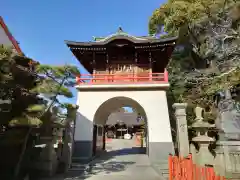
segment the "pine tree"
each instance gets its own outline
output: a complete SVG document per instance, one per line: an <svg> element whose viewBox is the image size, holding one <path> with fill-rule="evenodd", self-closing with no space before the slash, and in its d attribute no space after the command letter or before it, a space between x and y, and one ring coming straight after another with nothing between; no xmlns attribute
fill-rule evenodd
<svg viewBox="0 0 240 180"><path fill-rule="evenodd" d="M65 104L60 102L59 97L62 96L69 98L73 97L71 90L75 83L75 78L79 73L77 67L68 65L58 66L42 65L24 56L16 54L10 49L2 46L0 49L0 64L1 68L0 75L0 84L1 88L0 99L5 100L2 101L0 114L2 118L1 123L2 128L1 133L3 138L1 144L17 143L22 145L21 152L18 159L14 174L15 178L18 178L25 152L27 148L27 144L32 144L28 139L37 132L32 130L37 128L41 130L41 135L50 135L53 125L60 123L59 118L62 120L61 113L65 109L71 107L71 104ZM22 131L22 135L14 136L14 133L8 133L12 128L10 127L17 127L16 133L19 134L19 127L25 127L26 130ZM4 102L10 102L11 102L7 104ZM14 141L9 141L11 139Z"/></svg>

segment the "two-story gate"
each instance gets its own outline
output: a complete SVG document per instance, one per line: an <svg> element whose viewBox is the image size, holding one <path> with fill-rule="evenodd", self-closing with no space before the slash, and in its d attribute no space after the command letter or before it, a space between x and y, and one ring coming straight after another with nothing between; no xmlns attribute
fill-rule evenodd
<svg viewBox="0 0 240 180"><path fill-rule="evenodd" d="M105 147L104 132L103 128L110 113L121 107L130 106L138 111L139 114L146 120L147 130L147 154L152 162L159 161L167 161L169 153L173 152L173 146L166 94L166 90L169 86L168 79L168 75L165 69L167 65L175 44L176 38L160 39L153 37L135 37L125 33L120 27L117 33L104 38L95 38L95 42L79 42L65 41L72 52L81 63L90 73L77 77L78 87L78 98L77 103L79 106L75 128L74 143L74 149L73 158L81 160L90 158Z"/></svg>

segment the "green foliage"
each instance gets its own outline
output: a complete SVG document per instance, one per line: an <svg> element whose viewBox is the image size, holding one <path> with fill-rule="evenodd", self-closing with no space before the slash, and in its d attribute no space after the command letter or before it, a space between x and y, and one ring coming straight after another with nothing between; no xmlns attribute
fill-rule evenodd
<svg viewBox="0 0 240 180"><path fill-rule="evenodd" d="M20 56L13 51L12 49L1 46L0 49L0 84L1 88L0 95L0 99L5 100L0 106L1 126L0 133L1 131L1 147L9 148L9 145L21 145L20 154L17 155L17 162L14 162L14 178L18 178L20 170L27 153L31 152L33 143L32 136L36 136L36 133L40 133L40 136L44 135L51 136L52 134L52 127L60 126L59 122L65 119L66 121L66 115L64 118L59 116L61 113L61 109L71 109L75 107L74 105L66 104L60 102L57 96L63 96L67 98L74 97L70 89L75 84L75 76L79 73L78 69L74 66L67 65L63 66L58 66L42 65L24 56ZM17 127L17 132L21 134L17 137L16 134L9 133L13 127ZM21 127L25 128L25 131L18 131ZM38 127L38 132L34 131L34 127Z"/></svg>
<svg viewBox="0 0 240 180"><path fill-rule="evenodd" d="M189 107L187 111L188 119L193 120L194 116L192 110L197 104L206 109L205 118L209 120L214 120L216 112L213 97L216 92L226 89L234 87L240 84L239 64L240 38L240 3L233 0L195 0L191 1L187 0L169 0L153 12L149 22L149 34L156 34L159 26L164 26L165 30L169 36L173 36L178 35L179 39L179 44L185 49L175 51L168 65L170 85L168 96L170 104L177 102L184 102L188 103ZM229 19L231 19L232 24L229 27Z"/></svg>
<svg viewBox="0 0 240 180"><path fill-rule="evenodd" d="M38 100L35 94L30 93L29 90L35 86L35 76L26 71L25 68L28 69L30 59L23 56L19 56L19 55L12 51L12 49L1 46L0 49L0 67L1 65L0 74L0 85L1 89L0 94L0 99L4 100L8 100L12 103L8 104L1 104L1 109L0 113L1 119L1 125L7 125L12 119L16 119L17 117L21 117L23 112L31 105L38 104Z"/></svg>
<svg viewBox="0 0 240 180"><path fill-rule="evenodd" d="M72 92L68 88L73 86L75 82L75 78L78 73L79 75L79 73L78 69L74 66L68 66L70 65L62 66L55 66L43 65L39 65L36 67L36 71L39 75L41 79L41 81L38 86L34 89L31 91L41 93L47 95L58 94L66 97L69 98L73 97ZM64 77L64 81L67 81L62 85L60 85L60 81L61 82Z"/></svg>
<svg viewBox="0 0 240 180"><path fill-rule="evenodd" d="M205 18L208 18L215 14L223 9L225 2L228 6L227 7L231 6L236 2L233 0L226 0L228 1L222 0L194 0L188 1L190 0L168 0L167 3L166 3L162 5L153 12L153 14L150 19L149 24L149 30L150 34L154 34L157 33L157 27L160 25L164 25L165 29L165 31L171 35L176 35L181 27L183 27L183 25L188 24L194 23L201 20Z"/></svg>
<svg viewBox="0 0 240 180"><path fill-rule="evenodd" d="M4 99L13 101L6 109L6 104L0 105L0 108L4 109L4 112L1 111L0 114L2 118L1 123L2 125L6 125L10 123L10 125L42 125L41 117L44 112L52 108L48 109L50 103L54 101L52 105L53 107L66 108L66 106L59 101L58 96L63 96L67 98L72 98L73 96L70 88L74 86L76 74L79 74L77 67L68 65L62 66L58 66L42 65L24 56L20 56L14 52L9 48L2 46L0 48L0 64L1 68L0 75L0 84L1 88L0 99Z"/></svg>

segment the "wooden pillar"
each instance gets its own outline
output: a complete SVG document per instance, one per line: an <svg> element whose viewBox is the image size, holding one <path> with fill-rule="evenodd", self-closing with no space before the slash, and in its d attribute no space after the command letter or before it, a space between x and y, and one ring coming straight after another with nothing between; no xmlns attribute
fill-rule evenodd
<svg viewBox="0 0 240 180"><path fill-rule="evenodd" d="M95 78L97 78L96 71L96 63L95 56L95 52L93 52L92 56L93 54L92 64L93 62L93 82L96 82Z"/></svg>
<svg viewBox="0 0 240 180"><path fill-rule="evenodd" d="M139 52L135 51L135 62L134 75L134 81L138 81L138 79L136 79L138 75L138 65L137 67L138 63L138 53Z"/></svg>
<svg viewBox="0 0 240 180"><path fill-rule="evenodd" d="M105 76L106 80L109 81L109 76L111 73L110 67L109 64L109 55L107 50L106 55L106 66L107 76Z"/></svg>
<svg viewBox="0 0 240 180"><path fill-rule="evenodd" d="M149 50L149 80L152 81L152 55L150 49Z"/></svg>
<svg viewBox="0 0 240 180"><path fill-rule="evenodd" d="M107 129L106 125L104 126L103 127L103 146L102 150L105 150L106 148L106 127Z"/></svg>

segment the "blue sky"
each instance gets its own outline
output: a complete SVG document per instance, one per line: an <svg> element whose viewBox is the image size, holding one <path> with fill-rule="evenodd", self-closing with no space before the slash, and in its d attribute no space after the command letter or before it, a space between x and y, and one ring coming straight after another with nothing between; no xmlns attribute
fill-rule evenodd
<svg viewBox="0 0 240 180"><path fill-rule="evenodd" d="M26 55L44 64L55 64L62 65L67 63L77 65L81 71L84 71L70 51L64 43L64 40L83 41L91 41L93 36L105 36L116 32L120 25L127 33L134 35L148 35L148 21L155 8L156 9L165 1L159 0L89 0L40 0L36 1L32 0L4 0L1 3L1 15L13 35L20 44L23 51ZM71 100L72 104L76 102L76 97Z"/></svg>

